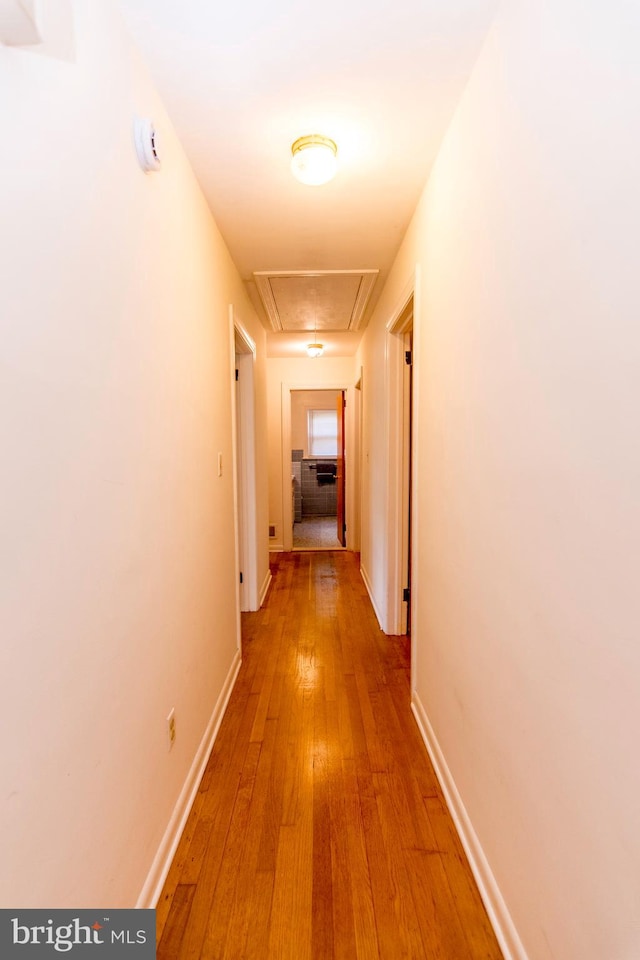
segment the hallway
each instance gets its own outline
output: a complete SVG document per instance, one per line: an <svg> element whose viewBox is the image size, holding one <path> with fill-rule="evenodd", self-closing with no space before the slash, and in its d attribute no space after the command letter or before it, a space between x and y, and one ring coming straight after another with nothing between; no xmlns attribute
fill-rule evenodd
<svg viewBox="0 0 640 960"><path fill-rule="evenodd" d="M358 554L335 552L275 554L272 587L265 606L257 613L243 614L243 665L158 907L158 960L201 960L252 958L396 960L405 957L447 960L498 959L501 955L409 707L409 651L404 638L386 637L379 629L359 573Z"/></svg>

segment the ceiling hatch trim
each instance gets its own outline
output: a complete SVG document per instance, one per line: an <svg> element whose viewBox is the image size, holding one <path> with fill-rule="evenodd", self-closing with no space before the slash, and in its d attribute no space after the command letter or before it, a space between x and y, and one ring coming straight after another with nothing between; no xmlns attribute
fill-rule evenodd
<svg viewBox="0 0 640 960"><path fill-rule="evenodd" d="M362 323L366 308L379 273L377 269L353 270L281 271L260 271L253 274L271 329L275 332L288 332L315 329L325 332L358 331Z"/></svg>

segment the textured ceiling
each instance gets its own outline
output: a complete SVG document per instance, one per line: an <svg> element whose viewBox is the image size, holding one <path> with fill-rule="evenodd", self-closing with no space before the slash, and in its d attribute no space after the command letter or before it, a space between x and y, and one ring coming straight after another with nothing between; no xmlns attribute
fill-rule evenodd
<svg viewBox="0 0 640 960"><path fill-rule="evenodd" d="M326 332L353 331L360 328L369 298L377 277L377 271L327 271L320 273L255 273L254 278L272 330L276 332L318 330Z"/></svg>

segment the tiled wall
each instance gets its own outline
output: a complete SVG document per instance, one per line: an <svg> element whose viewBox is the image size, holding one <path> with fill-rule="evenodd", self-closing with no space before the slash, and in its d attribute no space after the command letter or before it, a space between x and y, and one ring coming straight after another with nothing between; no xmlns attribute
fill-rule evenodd
<svg viewBox="0 0 640 960"><path fill-rule="evenodd" d="M317 479L316 466L316 460L306 459L301 461L301 516L336 516L336 482L319 484Z"/></svg>
<svg viewBox="0 0 640 960"><path fill-rule="evenodd" d="M292 450L291 465L291 471L293 479L293 502L294 522L300 522L304 517L317 516L336 516L336 482L318 484L315 459L303 459L303 450Z"/></svg>
<svg viewBox="0 0 640 960"><path fill-rule="evenodd" d="M299 522L302 518L302 500L301 477L301 462L292 462L293 490L293 502L294 522Z"/></svg>
<svg viewBox="0 0 640 960"><path fill-rule="evenodd" d="M302 518L302 499L301 476L301 464L303 453L303 449L293 449L291 456L291 466L293 481L293 504L294 522L300 522Z"/></svg>

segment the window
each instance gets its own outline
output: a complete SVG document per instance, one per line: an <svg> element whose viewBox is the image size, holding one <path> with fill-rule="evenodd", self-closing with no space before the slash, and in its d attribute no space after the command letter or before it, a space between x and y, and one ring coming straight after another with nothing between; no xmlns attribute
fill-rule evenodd
<svg viewBox="0 0 640 960"><path fill-rule="evenodd" d="M337 457L337 410L325 410L309 409L308 414L308 439L309 455L319 457L326 456Z"/></svg>

